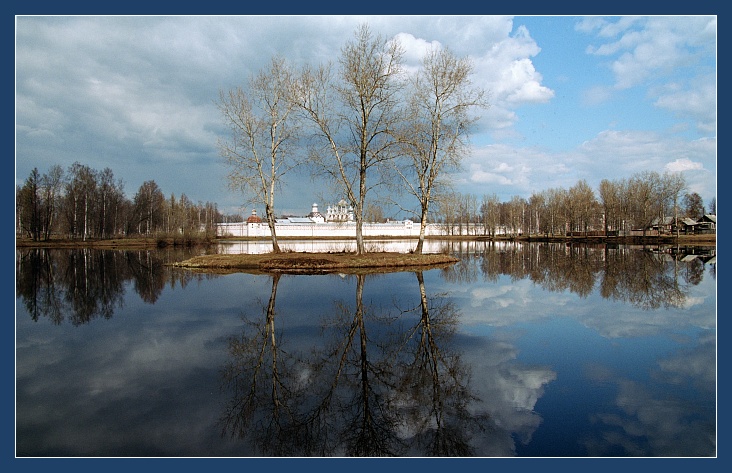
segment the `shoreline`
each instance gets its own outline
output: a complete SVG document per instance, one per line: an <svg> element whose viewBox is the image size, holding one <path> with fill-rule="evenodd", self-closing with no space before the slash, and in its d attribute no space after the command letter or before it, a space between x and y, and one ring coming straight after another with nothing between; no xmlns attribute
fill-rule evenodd
<svg viewBox="0 0 732 473"><path fill-rule="evenodd" d="M424 240L518 242L542 242L610 244L644 244L648 245L669 244L700 245L711 245L716 246L716 234L705 234L701 235L691 235L634 236L585 236L555 236L533 235L510 237L492 237L481 235L464 235L426 236ZM46 241L33 241L28 238L16 238L16 248L79 248L120 249L141 249L202 246L212 245L220 243L250 241L272 241L267 237L224 237L193 239L180 244L171 238L157 238L153 237L96 239L86 241L57 238ZM355 237L278 237L278 241L355 241ZM405 240L417 242L417 237L394 237L384 236L374 237L364 237L364 241L395 240Z"/></svg>

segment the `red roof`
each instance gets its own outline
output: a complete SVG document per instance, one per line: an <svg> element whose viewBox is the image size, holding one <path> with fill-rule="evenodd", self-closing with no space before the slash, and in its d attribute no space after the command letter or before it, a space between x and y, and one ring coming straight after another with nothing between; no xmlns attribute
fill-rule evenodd
<svg viewBox="0 0 732 473"><path fill-rule="evenodd" d="M262 219L256 215L256 210L252 210L252 215L247 218L247 223L261 223L262 221Z"/></svg>

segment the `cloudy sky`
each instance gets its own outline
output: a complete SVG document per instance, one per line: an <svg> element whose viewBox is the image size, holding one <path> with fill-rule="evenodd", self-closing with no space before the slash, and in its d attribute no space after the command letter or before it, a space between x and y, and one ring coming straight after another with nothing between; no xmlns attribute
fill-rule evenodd
<svg viewBox="0 0 732 473"><path fill-rule="evenodd" d="M241 209L242 197L226 188L227 169L215 144L228 133L216 104L220 92L241 86L277 53L300 65L334 61L359 24L366 21L375 33L399 38L406 50L407 65L415 65L427 45L442 45L474 61L474 83L488 91L490 108L483 112L462 170L453 176L457 191L478 196L496 193L503 201L555 187L569 188L583 178L595 191L601 179L623 179L643 170L683 172L690 192L698 192L707 204L716 196L717 160L717 22L715 16L571 17L567 16L16 16L16 183L21 185L34 167L43 173L56 163L65 169L76 161L100 171L108 167L124 182L126 195L131 199L144 181L154 180L166 196L186 194L194 202L215 202L223 213L249 213ZM278 198L278 213L306 214L319 197L308 175L293 176ZM321 208L342 198L334 195L331 202L320 202Z"/></svg>

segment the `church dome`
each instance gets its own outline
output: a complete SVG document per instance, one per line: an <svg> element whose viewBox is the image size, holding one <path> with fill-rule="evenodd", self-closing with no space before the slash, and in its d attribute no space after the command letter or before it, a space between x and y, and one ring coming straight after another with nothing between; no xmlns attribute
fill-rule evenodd
<svg viewBox="0 0 732 473"><path fill-rule="evenodd" d="M247 219L247 223L260 223L263 221L262 220L258 215L257 217L256 211L254 208L252 211L252 215L250 215Z"/></svg>
<svg viewBox="0 0 732 473"><path fill-rule="evenodd" d="M323 221L325 220L325 218L318 210L318 208L317 203L313 203L311 211L307 216L308 217L314 220Z"/></svg>

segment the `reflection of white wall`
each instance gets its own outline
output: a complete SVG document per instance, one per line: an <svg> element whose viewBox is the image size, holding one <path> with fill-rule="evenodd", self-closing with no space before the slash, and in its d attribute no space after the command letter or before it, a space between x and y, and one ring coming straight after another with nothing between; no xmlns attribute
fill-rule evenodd
<svg viewBox="0 0 732 473"><path fill-rule="evenodd" d="M351 252L356 250L356 240L286 240L277 242L283 251L324 253L331 252ZM272 246L271 241L261 241L227 242L218 244L218 251L222 254L260 254L272 252ZM369 240L365 242L366 251L382 251L404 253L414 250L417 243L413 240ZM423 253L441 253L444 242L428 240L424 242Z"/></svg>

